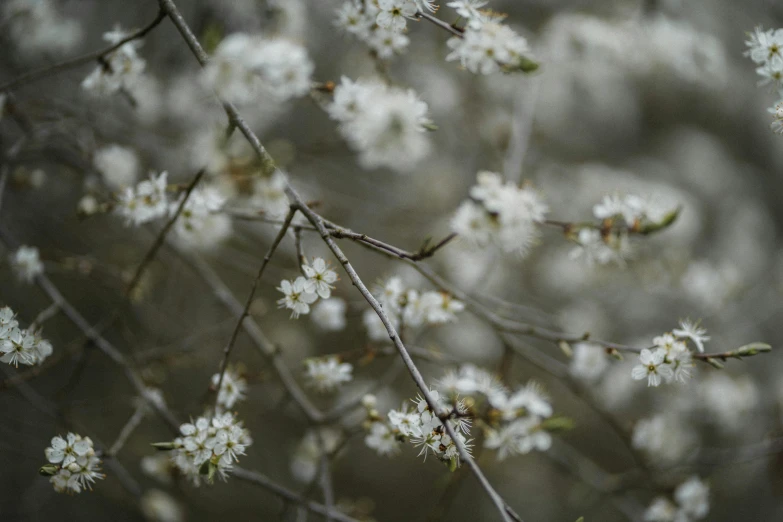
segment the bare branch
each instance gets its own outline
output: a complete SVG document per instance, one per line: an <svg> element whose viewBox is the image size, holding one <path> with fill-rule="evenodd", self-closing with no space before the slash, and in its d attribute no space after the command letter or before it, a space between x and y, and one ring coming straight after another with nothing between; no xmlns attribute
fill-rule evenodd
<svg viewBox="0 0 783 522"><path fill-rule="evenodd" d="M0 92L11 90L20 86L26 84L51 76L55 75L61 72L81 66L97 60L99 61L109 54L127 43L144 37L158 25L165 17L165 12L161 9L153 20L143 28L130 34L115 44L98 51L94 51L72 59L26 73L1 85L0 83Z"/></svg>
<svg viewBox="0 0 783 522"><path fill-rule="evenodd" d="M244 321L247 317L259 283L270 260L286 233L296 212L292 206L285 219L284 223L263 259L252 285L244 306L232 332L231 336L223 351L223 356L219 368L219 377L215 394L214 405L216 405L224 377L230 354L236 342L238 334Z"/></svg>

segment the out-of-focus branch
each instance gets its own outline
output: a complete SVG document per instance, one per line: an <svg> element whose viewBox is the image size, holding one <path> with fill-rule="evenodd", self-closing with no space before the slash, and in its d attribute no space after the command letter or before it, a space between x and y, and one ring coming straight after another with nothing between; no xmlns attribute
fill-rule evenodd
<svg viewBox="0 0 783 522"><path fill-rule="evenodd" d="M359 521L341 512L334 509L329 509L325 505L309 500L298 494L273 482L264 475L258 472L252 471L237 467L232 468L232 476L250 483L258 485L272 492L286 501L294 503L304 508L313 513L325 516L329 516L333 520L340 522L359 522Z"/></svg>
<svg viewBox="0 0 783 522"><path fill-rule="evenodd" d="M165 17L165 12L160 10L154 20L142 28L130 34L116 43L101 50L91 52L73 59L68 60L49 66L44 67L24 74L0 85L0 92L10 90L29 83L84 65L97 60L100 61L107 55L124 45L130 42L144 37L158 25Z"/></svg>
<svg viewBox="0 0 783 522"><path fill-rule="evenodd" d="M129 381L139 395L144 398L174 432L178 432L179 422L164 404L152 399L147 392L147 388L143 380L123 354L111 343L97 331L63 295L50 279L44 273L35 277L35 282L62 311L65 316L102 352L116 364L122 367ZM10 249L16 244L4 227L0 227L0 242Z"/></svg>
<svg viewBox="0 0 783 522"><path fill-rule="evenodd" d="M277 375L286 391L304 413L307 419L317 423L321 422L323 414L315 407L301 388L282 359L279 350L266 336L258 324L250 317L246 317L241 324L261 354L270 361ZM233 314L238 315L242 313L242 305L208 263L196 254L189 255L176 250L193 268L212 290L216 298Z"/></svg>

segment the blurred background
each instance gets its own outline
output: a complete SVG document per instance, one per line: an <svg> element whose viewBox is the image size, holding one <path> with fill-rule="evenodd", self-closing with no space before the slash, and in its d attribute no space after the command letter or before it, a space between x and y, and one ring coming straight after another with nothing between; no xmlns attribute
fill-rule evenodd
<svg viewBox="0 0 783 522"><path fill-rule="evenodd" d="M409 51L380 66L364 45L334 27L336 0L181 0L183 14L209 49L232 32L275 34L305 44L315 65L315 81L373 77L381 66L393 82L417 90L436 124L431 154L409 174L363 169L319 104L306 97L282 105L264 99L240 109L296 186L327 219L411 251L449 233L449 220L481 169L500 172L513 181L528 181L543 194L553 219L580 222L603 196L617 191L659 198L683 207L678 220L668 230L636 242L635 256L624 266L590 266L568 255L573 246L552 228L524 260L454 241L428 262L437 272L489 306L519 320L641 347L685 317L701 321L712 337L708 351L726 351L756 340L780 346L783 251L781 247L783 138L770 132L768 108L778 101L776 93L758 86L754 63L743 55L748 30L783 27L783 6L771 0L571 1L493 0L488 7L508 14L507 23L527 38L542 67L536 74L476 76L445 60L448 35L429 23L409 22ZM94 325L118 308L122 316L106 336L137 361L147 383L161 389L170 408L183 420L201 414L207 386L235 320L190 265L168 247L155 259L129 307L122 291L155 236L156 227L129 229L113 215L80 218L77 209L85 194L107 191L92 161L96 150L112 142L135 150L142 174L167 170L172 182L183 183L217 155L209 145L226 126L220 105L199 86L197 64L166 19L138 49L148 68L131 96L92 97L79 87L92 64L14 90L14 105L35 127L38 138L25 144L13 163L0 215L0 223L19 243L38 246L51 280ZM629 377L634 360L614 361L590 379L571 387L530 361L540 352L568 366L570 360L550 343L519 337L520 352L535 355L503 360L504 346L492 328L465 312L457 323L423 332L414 342L443 357L419 362L426 379L435 381L458 359L495 371L504 360L509 385L541 381L558 413L576 420L576 428L558 436L551 452L526 454L498 462L489 453L478 459L491 481L525 521L636 521L652 499L697 473L711 486L711 521L783 519L783 417L783 359L777 352L727 364L723 371L701 364L689 385L649 389ZM146 514L110 470L90 494L59 496L38 472L51 437L73 429L109 446L134 410L137 399L121 372L61 315L46 322L43 334L54 344L57 363L35 375L3 365L0 386L0 520L171 520ZM375 520L495 520L494 508L469 473L447 489L454 476L435 461L422 462L410 446L394 459L377 456L355 435L333 465L336 497ZM247 339L241 335L231 360L242 363L249 385L248 400L236 408L255 440L240 464L302 492L302 469L313 463L312 435L296 406L287 401L271 369ZM56 43L35 45L3 20L0 84L33 69L104 46L101 35L115 25L137 29L158 13L155 0L53 0L57 18L47 30ZM269 493L237 480L199 488L150 476L150 442L171 440L167 427L151 414L117 456L143 490L164 490L182 510L180 520L297 520L297 514ZM344 275L334 293L348 302L348 326L341 332L320 331L307 316L295 321L276 306L279 280L297 276L294 242L287 239L273 260L250 311L300 379L303 357L364 350L371 344L361 320L366 305ZM276 228L264 223L235 221L231 240L202 256L242 302ZM411 268L345 242L345 251L366 283L399 274L412 288L433 288ZM6 262L0 265L0 305L10 305L26 325L50 303L36 287L17 282ZM334 396L312 396L323 410L359 395L392 365L394 357L355 358L355 379ZM403 371L378 394L381 412L397 406L418 392ZM20 139L20 128L7 116L0 121L0 143L4 152ZM330 258L318 237L304 235L305 252ZM361 425L361 413L342 420L345 426ZM648 468L645 480L622 480ZM240 142L229 156L247 154Z"/></svg>

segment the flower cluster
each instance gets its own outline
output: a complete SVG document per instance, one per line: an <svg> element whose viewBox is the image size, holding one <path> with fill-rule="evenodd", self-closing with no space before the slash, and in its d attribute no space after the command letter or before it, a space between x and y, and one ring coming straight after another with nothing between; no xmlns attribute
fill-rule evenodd
<svg viewBox="0 0 783 522"><path fill-rule="evenodd" d="M278 288L285 296L277 301L280 308L286 308L292 310L291 317L296 319L300 315L310 313L310 307L318 298L327 299L331 296L331 291L334 287L333 283L337 281L338 277L335 271L331 269L323 258L318 257L313 259L311 264L304 264L301 268L306 277L300 276L293 281L283 280Z"/></svg>
<svg viewBox="0 0 783 522"><path fill-rule="evenodd" d="M305 372L305 376L310 386L321 393L334 391L344 383L352 380L352 376L353 366L349 363L340 362L337 356L326 356L328 357L306 359L304 363L306 367Z"/></svg>
<svg viewBox="0 0 783 522"><path fill-rule="evenodd" d="M146 61L137 54L137 48L141 46L141 40L134 40L124 44L115 50L104 56L99 65L82 81L82 89L101 95L108 95L123 91L131 91L136 85L146 66ZM117 44L130 34L116 27L113 31L108 32L103 35L103 39L111 44Z"/></svg>
<svg viewBox="0 0 783 522"><path fill-rule="evenodd" d="M391 409L388 413L388 424L383 428L370 427L370 433L365 440L369 447L374 447L379 454L393 454L396 450L392 448L388 433L394 433L396 439L403 441L408 440L421 449L419 455L427 456L430 452L440 460L448 464L452 471L461 465L461 457L458 445L462 446L466 451L470 452L471 440L465 436L470 432L471 422L467 415L467 408L462 400L447 402L436 389L429 393L441 411L449 412L450 418L445 421L450 424L457 439L456 443L447 432L441 420L424 398L420 396L413 400L414 408L409 411L407 405L398 410ZM381 419L371 416L372 424L382 423Z"/></svg>
<svg viewBox="0 0 783 522"><path fill-rule="evenodd" d="M773 89L777 89L781 100L767 111L775 117L770 127L775 133L783 134L783 84L783 29L776 29L764 30L758 26L745 42L748 48L745 55L758 65L756 72L761 78L759 85L770 85Z"/></svg>
<svg viewBox="0 0 783 522"><path fill-rule="evenodd" d="M481 170L477 175L477 184L470 189L470 199L463 202L457 210L451 222L453 231L477 247L483 247L493 243L506 253L516 252L521 255L525 255L540 234L537 225L543 221L548 210L538 193L529 187L519 187L513 183L504 181L500 174Z"/></svg>
<svg viewBox="0 0 783 522"><path fill-rule="evenodd" d="M655 498L644 514L644 522L688 522L705 519L709 511L709 486L702 481L698 476L693 476L678 486L674 492L675 503L663 496Z"/></svg>
<svg viewBox="0 0 783 522"><path fill-rule="evenodd" d="M410 40L402 31L405 27L406 21L405 17L401 15L404 10L398 10L399 15L395 16L387 4L387 10L382 10L372 2L365 2L354 0L346 0L337 11L336 26L353 35L366 44L379 58L386 59L390 58L394 55L403 53L408 47ZM412 2L408 1L404 8L405 12L410 12ZM401 21L402 29L397 30L393 28L399 26ZM375 21L380 17L381 23ZM414 5L413 14L417 10Z"/></svg>
<svg viewBox="0 0 783 522"><path fill-rule="evenodd" d="M360 163L366 168L386 167L402 172L409 171L430 152L430 142L425 133L432 123L428 117L428 105L418 97L415 91L392 87L376 81L366 80L353 81L343 76L340 84L335 87L332 101L326 109L333 120L338 121L341 134L358 153Z"/></svg>
<svg viewBox="0 0 783 522"><path fill-rule="evenodd" d="M613 262L622 266L633 253L629 238L630 233L650 232L668 226L676 217L679 211L660 201L630 194L623 196L613 194L604 196L601 202L593 207L593 217L602 221L600 228L589 226L578 226L571 240L578 244L570 254L572 259L584 259L588 265L598 264L603 265Z"/></svg>
<svg viewBox="0 0 783 522"><path fill-rule="evenodd" d="M408 328L415 328L425 325L437 326L457 320L456 314L464 310L464 304L447 293L435 291L428 291L420 292L414 289L407 289L399 276L393 276L378 285L374 294L394 326L398 328L401 324ZM373 309L367 309L363 318L370 339L377 341L388 339L388 334L383 324Z"/></svg>
<svg viewBox="0 0 783 522"><path fill-rule="evenodd" d="M207 481L211 483L216 473L225 481L239 455L245 455L245 448L253 443L249 433L232 413L222 413L211 417L199 417L195 422L183 424L180 428L181 436L176 438L172 443L156 444L160 449L173 449L172 460L176 467L196 485L200 485L202 475L206 475Z"/></svg>
<svg viewBox="0 0 783 522"><path fill-rule="evenodd" d="M488 11L478 10L487 3L468 0L451 2L448 5L456 10L459 15L467 19L467 24L462 35L450 38L447 43L452 52L446 57L447 61L459 61L463 67L474 73L487 75L499 72L534 71L538 65L529 58L531 51L526 39L501 23L503 18Z"/></svg>
<svg viewBox="0 0 783 522"><path fill-rule="evenodd" d="M227 238L232 233L232 223L229 216L219 213L226 201L215 187L200 187L193 190L185 203L184 207L174 226L174 239L181 245L187 248L206 250L216 246ZM181 199L170 204L168 209L170 215L174 215L180 204Z"/></svg>
<svg viewBox="0 0 783 522"><path fill-rule="evenodd" d="M34 280L34 278L44 272L44 266L40 259L39 251L36 247L24 246L20 246L9 258L12 269L18 279L23 282L30 283Z"/></svg>
<svg viewBox="0 0 783 522"><path fill-rule="evenodd" d="M545 451L550 448L552 441L551 435L546 429L544 422L553 415L553 410L542 390L534 381L525 386L513 392L502 390L488 395L488 400L491 407L489 417L493 420L485 430L485 447L496 450L498 459L502 460L509 456L528 453L534 450Z"/></svg>
<svg viewBox="0 0 783 522"><path fill-rule="evenodd" d="M711 339L706 335L706 330L687 320L680 321L680 328L674 330L670 333L666 333L653 339L653 348L640 350L640 363L632 368L632 377L636 380L648 379L648 386L658 387L663 381L667 383L677 382L684 383L690 379L693 366L693 356L688 344L689 340L700 352L704 351L703 343Z"/></svg>
<svg viewBox="0 0 783 522"><path fill-rule="evenodd" d="M141 182L134 187L127 187L117 196L117 200L114 210L120 217L124 218L126 226L137 226L165 216L169 210L169 205L166 193L168 175L165 171L157 175L151 173L149 179Z"/></svg>
<svg viewBox="0 0 783 522"><path fill-rule="evenodd" d="M51 447L45 448L45 454L49 463L41 468L41 474L50 476L50 480L56 492L79 493L84 489L90 489L96 479L103 479L104 475L100 473L101 460L96 454L92 441L89 437L85 437L69 432L65 438L56 435L51 441Z"/></svg>
<svg viewBox="0 0 783 522"><path fill-rule="evenodd" d="M40 337L38 333L19 328L13 312L9 307L2 307L0 311L0 362L11 364L18 367L19 363L30 366L41 363L52 353L53 349L50 342Z"/></svg>
<svg viewBox="0 0 783 522"><path fill-rule="evenodd" d="M529 453L534 450L545 451L551 446L550 430L560 423L552 417L553 409L537 384L531 382L526 386L515 391L508 390L489 372L469 364L446 373L431 393L442 413L446 413L460 440L467 449L469 441L465 436L469 434L472 419L479 418L484 430L484 448L496 450L498 459L504 459L512 455ZM363 400L367 415L365 443L381 455L393 455L399 452L402 443L409 440L422 448L422 453L432 452L442 460L448 461L452 468L459 464L459 456L455 445L445 432L441 422L422 397L414 400L415 408L411 411L404 405L400 410L390 410L385 421L376 410L376 399L372 396L365 396Z"/></svg>
<svg viewBox="0 0 783 522"><path fill-rule="evenodd" d="M203 81L206 86L216 91L221 98L235 103L249 103L264 95L270 95L282 101L308 94L310 87L310 78L314 68L305 48L300 45L281 38L263 38L235 32L223 39L217 47L214 55L203 72Z"/></svg>
<svg viewBox="0 0 783 522"><path fill-rule="evenodd" d="M3 7L0 17L7 35L21 53L29 55L45 55L51 53L67 53L77 46L82 36L82 29L78 21L68 18L57 12L51 0L8 0Z"/></svg>
<svg viewBox="0 0 783 522"><path fill-rule="evenodd" d="M217 403L218 410L229 410L233 408L236 403L245 399L245 393L247 389L247 382L237 371L229 366L224 373L222 382L217 397ZM217 373L212 376L211 381L212 386L216 388L220 380L220 374Z"/></svg>

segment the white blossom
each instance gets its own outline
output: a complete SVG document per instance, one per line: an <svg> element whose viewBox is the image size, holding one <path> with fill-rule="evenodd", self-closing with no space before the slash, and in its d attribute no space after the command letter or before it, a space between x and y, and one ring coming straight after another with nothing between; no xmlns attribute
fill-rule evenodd
<svg viewBox="0 0 783 522"><path fill-rule="evenodd" d="M115 144L111 144L98 149L93 156L93 164L97 170L101 173L106 184L112 190L118 190L135 185L138 175L140 165L138 157L132 149Z"/></svg>
<svg viewBox="0 0 783 522"><path fill-rule="evenodd" d="M605 349L598 345L587 342L580 342L573 345L573 355L571 359L569 369L572 376L589 381L594 381L600 377L609 365L608 358Z"/></svg>
<svg viewBox="0 0 783 522"><path fill-rule="evenodd" d="M211 482L213 475L216 474L225 481L239 456L244 455L247 447L253 443L249 433L232 413L215 414L211 419L207 417L200 417L194 422L183 424L180 428L181 436L176 438L173 442L174 448L171 458L175 466L196 485L200 485L203 473L207 475L207 480Z"/></svg>
<svg viewBox="0 0 783 522"><path fill-rule="evenodd" d="M25 365L35 365L41 363L52 354L53 348L50 342L42 338L38 334L19 328L13 312L9 307L3 307L0 311L0 362L17 366L21 363Z"/></svg>
<svg viewBox="0 0 783 522"><path fill-rule="evenodd" d="M664 497L656 497L645 512L643 520L646 522L674 522L677 514L677 508L670 500Z"/></svg>
<svg viewBox="0 0 783 522"><path fill-rule="evenodd" d="M309 385L314 388L319 392L331 392L335 390L343 384L352 380L352 376L353 366L349 363L341 362L335 355L322 358L313 358L305 360L306 369L305 374Z"/></svg>
<svg viewBox="0 0 783 522"><path fill-rule="evenodd" d="M674 493L674 498L680 507L680 511L696 520L703 519L707 514L709 510L709 487L695 475L677 487Z"/></svg>
<svg viewBox="0 0 783 522"><path fill-rule="evenodd" d="M286 308L292 310L291 314L291 318L297 318L302 314L308 314L310 310L310 305L318 299L318 295L312 292L307 292L307 280L301 276L296 278L293 282L286 280L281 281L281 286L277 289L284 294L283 298L277 301L280 308Z"/></svg>
<svg viewBox="0 0 783 522"><path fill-rule="evenodd" d="M696 441L691 427L684 424L682 418L670 413L654 415L649 418L641 419L634 427L632 438L632 445L635 449L643 450L652 462L659 463L663 466L671 465L677 463L692 449Z"/></svg>
<svg viewBox="0 0 783 522"><path fill-rule="evenodd" d="M323 258L318 257L313 259L312 263L302 265L302 270L307 278L304 289L308 292L315 293L323 299L328 299L331 295L331 291L334 287L332 283L336 282L338 278L337 273L333 270L329 268L326 262Z"/></svg>
<svg viewBox="0 0 783 522"><path fill-rule="evenodd" d="M628 240L627 234L611 234L604 237L599 230L585 227L580 229L574 241L578 244L569 254L571 259L584 259L587 265L590 266L597 264L602 266L613 262L619 266L624 266L625 262L632 254L631 246Z"/></svg>
<svg viewBox="0 0 783 522"><path fill-rule="evenodd" d="M146 61L137 55L136 49L142 45L142 41L137 39L124 44L104 57L104 61L95 68L92 73L85 78L82 83L82 88L90 92L100 95L110 95L122 90L132 91L146 67ZM118 43L130 34L117 26L111 31L103 34L103 39L111 44Z"/></svg>
<svg viewBox="0 0 783 522"><path fill-rule="evenodd" d="M148 489L144 493L140 500L140 507L143 514L149 522L185 522L185 514L183 509L177 501L169 494L159 489Z"/></svg>
<svg viewBox="0 0 783 522"><path fill-rule="evenodd" d="M365 444L372 449L373 449L380 455L392 456L400 452L400 443L397 439L394 433L385 423L379 422L375 422L371 425L369 433L365 436Z"/></svg>
<svg viewBox="0 0 783 522"><path fill-rule="evenodd" d="M281 218L285 216L289 209L290 203L285 193L286 181L286 175L279 169L273 172L270 176L259 176L254 180L253 187L253 192L249 200L252 205L264 211L266 216L273 218Z"/></svg>
<svg viewBox="0 0 783 522"><path fill-rule="evenodd" d="M528 187L520 187L510 182L504 182L500 174L481 170L477 175L477 184L470 189L471 200L464 202L459 208L452 220L452 230L477 247L487 246L491 241L506 253L526 254L539 235L538 224L544 221L548 208L536 191Z"/></svg>
<svg viewBox="0 0 783 522"><path fill-rule="evenodd" d="M219 212L225 203L225 199L215 187L204 186L193 189L175 223L173 231L173 239L182 246L189 249L208 250L218 245L230 236L232 232L232 225L230 217ZM169 215L174 215L179 207L181 199L169 204Z"/></svg>
<svg viewBox="0 0 783 522"><path fill-rule="evenodd" d="M502 419L506 421L510 421L517 418L522 414L531 415L539 417L550 417L553 412L551 404L549 404L548 399L538 384L531 381L528 385L510 394L503 392L493 394L489 398L490 403L500 414Z"/></svg>
<svg viewBox="0 0 783 522"><path fill-rule="evenodd" d="M354 82L347 78L343 77L340 84L335 88L333 101L327 109L331 117L340 123L339 130L349 143L359 154L359 163L368 168L387 167L403 173L409 171L429 153L430 142L425 133L431 122L428 116L428 107L413 90L406 90L373 81L360 81Z"/></svg>
<svg viewBox="0 0 783 522"><path fill-rule="evenodd" d="M137 226L165 216L170 211L166 192L168 175L165 171L157 175L151 173L149 179L141 182L134 187L126 187L117 197L117 201L114 211L125 220L126 226L132 225Z"/></svg>
<svg viewBox="0 0 783 522"><path fill-rule="evenodd" d="M27 283L31 283L36 277L44 272L44 265L40 259L39 250L35 247L22 245L16 251L11 254L10 259L11 266L17 278L21 281Z"/></svg>
<svg viewBox="0 0 783 522"><path fill-rule="evenodd" d="M340 28L361 38L366 38L375 22L375 17L377 8L371 3L366 3L362 2L358 3L352 0L346 0L336 11L337 17L335 21L335 25Z"/></svg>
<svg viewBox="0 0 783 522"><path fill-rule="evenodd" d="M447 42L452 51L446 58L447 61L458 60L463 67L472 72L487 75L503 70L508 71L523 70L526 66L526 61L531 52L527 40L508 27L495 21L486 21L479 23L469 23L461 37L454 36Z"/></svg>
<svg viewBox="0 0 783 522"><path fill-rule="evenodd" d="M314 323L320 328L327 331L339 331L344 329L346 325L346 318L345 316L347 305L345 301L339 298L329 298L331 299L320 301L313 307L311 316Z"/></svg>
<svg viewBox="0 0 783 522"><path fill-rule="evenodd" d="M57 466L57 471L51 476L50 481L57 492L79 493L84 489L90 489L95 480L105 478L100 472L101 459L96 456L92 440L88 437L83 437L74 433L68 433L65 438L56 435L51 441L51 446L45 449L45 454L48 462Z"/></svg>
<svg viewBox="0 0 783 522"><path fill-rule="evenodd" d="M748 49L744 54L758 64L763 64L772 61L776 61L783 60L783 29L776 29L764 30L760 27L756 27L753 32L745 42Z"/></svg>
<svg viewBox="0 0 783 522"><path fill-rule="evenodd" d="M308 94L310 87L310 80L314 67L304 47L281 38L264 38L252 36L242 33L234 33L223 39L203 71L202 79L207 87L214 89L221 98L238 103L250 103L265 95L271 95L282 101Z"/></svg>
<svg viewBox="0 0 783 522"><path fill-rule="evenodd" d="M247 381L239 375L235 370L229 367L225 371L223 375L223 380L217 396L217 405L225 409L232 409L236 403L245 399L245 393L247 389ZM217 387L220 380L220 374L216 372L211 379L212 386Z"/></svg>
<svg viewBox="0 0 783 522"><path fill-rule="evenodd" d="M459 16L465 18L470 26L479 28L481 23L488 21L488 18L480 10L480 8L484 7L488 2L484 0L458 0L447 3L446 5L454 9Z"/></svg>
<svg viewBox="0 0 783 522"><path fill-rule="evenodd" d="M665 362L666 350L662 348L658 348L653 351L649 349L643 349L639 355L640 363L632 369L632 374L633 379L638 380L647 379L648 386L657 387L665 380L668 382L674 377L672 368Z"/></svg>
<svg viewBox="0 0 783 522"><path fill-rule="evenodd" d="M376 18L376 22L379 27L392 30L398 33L406 28L406 18L414 18L418 10L416 3L412 0L378 0L377 4L380 10Z"/></svg>
<svg viewBox="0 0 783 522"><path fill-rule="evenodd" d="M6 34L21 54L32 56L52 54L63 54L73 51L82 39L83 32L80 24L76 19L67 18L61 13L57 12L51 0L8 0L3 5L0 15Z"/></svg>
<svg viewBox="0 0 783 522"><path fill-rule="evenodd" d="M700 352L704 353L704 342L709 341L710 337L706 335L706 329L699 327L698 323L694 323L687 319L680 321L680 328L672 331L674 335L680 338L685 338L691 340Z"/></svg>
<svg viewBox="0 0 783 522"><path fill-rule="evenodd" d="M497 460L502 460L512 455L529 453L534 450L545 451L551 447L552 440L551 435L540 427L540 419L533 417L525 417L513 421L497 429L487 429L486 434L485 447L497 450Z"/></svg>
<svg viewBox="0 0 783 522"><path fill-rule="evenodd" d="M505 391L498 378L487 371L470 364L463 364L457 371L449 370L437 383L437 388L442 391L448 392L452 395L463 395L470 396L477 393L482 394L488 397Z"/></svg>

